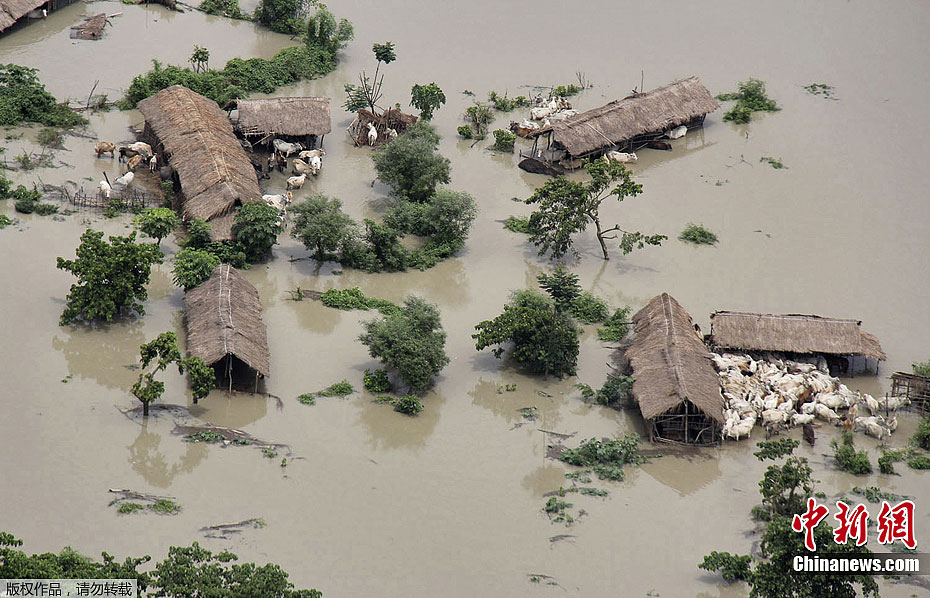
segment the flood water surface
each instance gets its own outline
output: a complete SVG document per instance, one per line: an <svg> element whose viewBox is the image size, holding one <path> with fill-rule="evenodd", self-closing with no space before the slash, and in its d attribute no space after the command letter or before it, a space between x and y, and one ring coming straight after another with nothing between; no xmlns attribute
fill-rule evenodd
<svg viewBox="0 0 930 598"><path fill-rule="evenodd" d="M442 596L563 594L575 596L747 596L747 590L696 569L710 550L748 553L758 541L749 518L764 467L751 455L756 438L700 451L673 452L627 472L624 482L597 482L609 497L570 495L575 524L552 523L541 508L571 468L546 457L552 445L576 446L584 438L643 431L640 415L583 404L574 383L602 384L612 352L586 326L577 377L561 381L526 375L474 346L474 324L499 314L511 290L535 287L535 276L551 267L522 236L502 229L503 219L530 211L518 202L547 179L516 169L516 160L455 136L465 108L491 91L530 95L534 87L573 83L579 70L595 85L573 100L583 110L625 95L644 78L646 89L694 74L715 94L751 76L763 79L782 111L755 115L747 126L723 123L724 106L667 152L643 150L631 168L645 192L620 204L604 203L603 220L670 237L663 245L602 261L593 234L577 237L578 256L565 261L586 288L617 306L640 307L661 291L672 294L706 332L714 309L859 318L889 354L878 375L845 382L875 395L889 390L887 375L928 357L930 206L923 200L930 178L921 162L930 128L924 108L930 89L926 31L930 8L920 3L833 2L588 3L582 8L554 2L428 4L421 2L331 2L330 9L354 22L356 35L333 75L279 90L280 94L330 96L334 120L323 171L298 193L336 195L355 219L383 214L387 190L375 178L368 148L356 148L343 132L353 118L342 109L343 85L374 66L371 43L393 40L399 58L385 68L384 100L407 107L411 85L436 81L448 99L433 121L443 138L440 149L452 162L452 187L473 194L480 210L465 251L428 271L373 275L314 263L300 244L283 234L271 260L244 272L261 294L272 362L263 397L215 392L193 406L184 381L169 370L163 403L189 409L190 416L284 445L272 459L256 447L192 444L173 434L177 412L156 409L146 423L129 414L139 345L168 329L183 335L183 293L171 284L171 262L155 267L145 316L93 327L57 325L72 276L55 268L56 256L71 257L86 226L125 235L131 222L87 209L59 218L17 214L8 200L0 211L19 221L0 232L0 439L0 528L26 539L25 549L39 553L69 544L82 552L164 556L169 546L199 541L213 550L229 548L247 560L278 562L299 587L318 587L328 596ZM195 43L210 49L213 67L233 57L269 56L296 42L246 23L152 7L77 3L0 38L1 60L36 67L51 93L85 99L94 83L114 100L154 59L184 65ZM364 369L378 366L356 339L370 313L333 311L314 301L292 301L288 290L359 287L368 295L396 301L415 293L440 306L450 359L415 419L397 413L364 392L302 406L295 398L346 378L359 390ZM95 140L127 141L141 114L115 111L90 115L89 138L70 136L54 167L11 174L17 182L95 186L102 172L119 177L117 161L93 155ZM899 465L902 476L853 477L834 470L825 428L815 448L801 447L828 497L870 484L921 499L930 489L927 475ZM110 487L174 496L183 509L177 516L117 515ZM69 40L68 27L99 11L122 12L99 42ZM200 528L256 517L268 524L225 540L206 538ZM675 238L688 222L703 223L720 237L715 247L692 247ZM5 160L34 145L37 128L5 131ZM883 582L882 596L903 597L926 590ZM810 95L802 86L817 82L834 86L836 100ZM891 444L903 445L917 418L907 414ZM268 193L284 192L284 176L262 182ZM877 458L878 442L859 435L856 441ZM918 544L930 543L930 527L917 523ZM497 115L496 129L527 115ZM774 170L759 159L779 158L788 169ZM169 259L179 248L170 238L161 243Z"/></svg>

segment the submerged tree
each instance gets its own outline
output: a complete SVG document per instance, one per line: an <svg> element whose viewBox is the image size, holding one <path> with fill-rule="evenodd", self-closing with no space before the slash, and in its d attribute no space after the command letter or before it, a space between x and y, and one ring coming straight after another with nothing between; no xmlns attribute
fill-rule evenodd
<svg viewBox="0 0 930 598"><path fill-rule="evenodd" d="M138 380L131 388L131 392L143 405L143 416L148 416L150 403L160 398L166 388L164 382L155 379L155 375L164 370L171 364L177 365L179 374L190 373L192 392L195 403L200 399L206 397L215 385L215 372L199 357L183 358L178 347L176 333L166 331L153 340L140 346L141 371Z"/></svg>
<svg viewBox="0 0 930 598"><path fill-rule="evenodd" d="M207 71L210 57L210 53L209 50L198 45L195 45L192 54L189 59L189 63L191 64L192 68L195 73L201 73Z"/></svg>
<svg viewBox="0 0 930 598"><path fill-rule="evenodd" d="M181 287L186 291L198 286L209 278L214 270L220 263L219 257L203 249L184 248L174 257L173 280L175 284Z"/></svg>
<svg viewBox="0 0 930 598"><path fill-rule="evenodd" d="M249 260L253 263L263 258L277 241L277 237L283 230L279 213L277 209L261 201L254 201L245 204L238 208L232 230L237 242L241 244Z"/></svg>
<svg viewBox="0 0 930 598"><path fill-rule="evenodd" d="M443 330L438 308L419 297L409 296L400 310L380 320L371 320L364 323L365 332L358 339L367 346L372 357L379 358L389 367L397 371L399 378L414 392L423 392L429 385L432 377L450 362L444 350L446 334Z"/></svg>
<svg viewBox="0 0 930 598"><path fill-rule="evenodd" d="M619 246L624 255L636 248L642 248L646 245L658 245L668 237L657 234L647 235L640 232L623 230L618 224L605 228L602 224L599 210L605 200L612 197L621 202L628 197L634 197L642 192L642 186L632 180L632 173L622 164L614 161L592 160L583 166L592 179L585 183L574 181L562 176L549 180L529 198L525 200L525 204L538 204L538 208L530 217L530 240L538 247L540 256L550 250L552 259L560 258L572 248L573 240L572 235L585 230L589 224L594 224L597 238L605 260L609 259L607 240L616 238L620 234Z"/></svg>
<svg viewBox="0 0 930 598"><path fill-rule="evenodd" d="M391 141L372 155L379 180L390 186L398 196L414 202L425 202L434 194L438 185L451 182L450 160L438 153L439 136L431 125L424 121L420 121L408 129L405 134Z"/></svg>
<svg viewBox="0 0 930 598"><path fill-rule="evenodd" d="M180 225L180 220L172 208L158 207L146 209L134 219L134 224L138 230L147 236L156 239L158 245L160 245L161 240L166 237Z"/></svg>
<svg viewBox="0 0 930 598"><path fill-rule="evenodd" d="M373 44L372 50L377 61L376 70L373 79L369 79L364 69L359 75L359 85L345 83L344 87L347 97L344 107L350 112L357 112L363 108L368 107L371 112L375 114L377 103L382 96L383 75L379 77L380 67L382 63L386 65L396 60L396 54L393 42L388 41L381 44Z"/></svg>
<svg viewBox="0 0 930 598"><path fill-rule="evenodd" d="M327 255L337 251L345 241L354 237L357 232L357 226L354 220L342 211L342 204L341 200L320 194L315 194L296 206L292 211L296 214L291 232L292 237L302 242L308 250L315 250L314 257L320 261L325 260Z"/></svg>
<svg viewBox="0 0 930 598"><path fill-rule="evenodd" d="M103 240L104 233L87 229L81 237L81 243L76 251L77 258L73 261L57 257L57 268L71 272L79 279L72 285L59 324L64 325L78 319L110 321L125 308L144 314L142 303L148 296L146 287L150 279L152 265L162 263L164 256L155 244L135 243L135 230L126 237L110 236L109 243Z"/></svg>
<svg viewBox="0 0 930 598"><path fill-rule="evenodd" d="M412 88L411 93L411 105L420 110L420 118L424 120L431 120L433 113L446 103L446 98L443 92L435 82L424 85L415 84Z"/></svg>

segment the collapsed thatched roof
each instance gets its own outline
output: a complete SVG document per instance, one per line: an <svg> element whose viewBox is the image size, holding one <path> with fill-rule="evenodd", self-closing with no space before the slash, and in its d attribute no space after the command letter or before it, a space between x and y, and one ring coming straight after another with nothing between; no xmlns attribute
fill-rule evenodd
<svg viewBox="0 0 930 598"><path fill-rule="evenodd" d="M0 0L0 31L7 29L19 19L26 15L31 11L45 4L46 0Z"/></svg>
<svg viewBox="0 0 930 598"><path fill-rule="evenodd" d="M278 135L291 136L324 135L331 132L331 118L329 98L319 97L278 97L280 98L240 99L230 103L238 109L237 129L244 135L259 135L263 136Z"/></svg>
<svg viewBox="0 0 930 598"><path fill-rule="evenodd" d="M645 419L650 420L687 400L716 422L723 423L723 404L718 377L710 360L710 354L695 330L690 316L678 302L666 293L655 297L633 316L634 334L631 344L626 350L634 380L632 392Z"/></svg>
<svg viewBox="0 0 930 598"><path fill-rule="evenodd" d="M828 318L812 315L775 315L720 311L711 315L711 334L714 345L720 348L801 353L844 354L862 355L882 360L887 359L876 337L861 330L859 320Z"/></svg>
<svg viewBox="0 0 930 598"><path fill-rule="evenodd" d="M71 32L70 37L73 39L94 40L98 40L102 38L104 28L108 21L107 13L100 13L89 17L85 17L83 23L71 27Z"/></svg>
<svg viewBox="0 0 930 598"><path fill-rule="evenodd" d="M235 208L248 202L261 200L261 193L252 164L233 132L232 125L216 103L180 85L175 85L139 102L138 106L149 128L169 158L171 166L177 171L183 194L182 214L185 218L202 218L211 224L211 235L214 240L231 240Z"/></svg>
<svg viewBox="0 0 930 598"><path fill-rule="evenodd" d="M221 264L215 268L210 278L199 286L185 293L185 315L189 355L200 357L209 365L213 365L228 355L233 355L263 376L267 376L270 370L269 355L266 331L262 318L262 307L257 289L236 270L227 264Z"/></svg>
<svg viewBox="0 0 930 598"><path fill-rule="evenodd" d="M696 77L692 76L650 91L630 96L621 100L615 100L601 107L590 110L534 131L530 136L538 136L551 131L553 140L566 149L571 156L579 156L610 148L642 134L663 132L714 111L720 105Z"/></svg>

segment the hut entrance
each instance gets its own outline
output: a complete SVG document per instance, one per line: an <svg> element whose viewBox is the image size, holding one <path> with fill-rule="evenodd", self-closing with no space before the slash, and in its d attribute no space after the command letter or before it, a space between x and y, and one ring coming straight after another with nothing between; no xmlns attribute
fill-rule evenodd
<svg viewBox="0 0 930 598"><path fill-rule="evenodd" d="M264 377L259 373L233 354L227 354L224 358L211 365L213 366L217 387L231 391L238 391L250 393L257 393Z"/></svg>
<svg viewBox="0 0 930 598"><path fill-rule="evenodd" d="M720 434L720 426L689 401L684 400L673 408L657 416L651 421L650 436L653 441L698 445L712 445L718 442Z"/></svg>

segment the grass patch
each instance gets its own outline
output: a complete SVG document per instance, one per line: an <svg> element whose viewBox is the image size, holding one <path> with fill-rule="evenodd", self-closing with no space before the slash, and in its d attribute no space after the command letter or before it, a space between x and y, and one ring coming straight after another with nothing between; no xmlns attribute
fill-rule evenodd
<svg viewBox="0 0 930 598"><path fill-rule="evenodd" d="M907 497L883 491L879 488L874 486L870 486L865 488L855 487L849 493L861 496L871 503L878 503L884 500L891 502L898 502Z"/></svg>
<svg viewBox="0 0 930 598"><path fill-rule="evenodd" d="M576 95L585 89L583 87L578 85L572 84L567 85L560 85L553 88L552 89L551 95L555 96L568 97Z"/></svg>
<svg viewBox="0 0 930 598"><path fill-rule="evenodd" d="M377 298L365 296L358 287L341 290L331 289L323 293L320 298L321 302L328 307L344 310L368 310L375 309L384 315L390 315L400 311L400 307L389 301Z"/></svg>
<svg viewBox="0 0 930 598"><path fill-rule="evenodd" d="M141 504L132 502L123 502L118 506L117 512L121 514L130 514L139 511L144 510L145 506Z"/></svg>
<svg viewBox="0 0 930 598"><path fill-rule="evenodd" d="M307 405L315 405L316 399L314 395L310 393L303 393L297 397L298 401L302 404Z"/></svg>
<svg viewBox="0 0 930 598"><path fill-rule="evenodd" d="M713 245L717 243L718 239L717 235L700 224L689 223L678 237L681 241L698 245Z"/></svg>
<svg viewBox="0 0 930 598"><path fill-rule="evenodd" d="M165 515L171 515L176 514L181 511L181 506L170 499L158 499L156 502L149 506L149 509L157 513Z"/></svg>
<svg viewBox="0 0 930 598"><path fill-rule="evenodd" d="M780 110L775 101L767 97L764 81L751 78L747 81L738 83L738 92L720 94L715 98L721 101L736 101L735 105L723 115L723 120L741 124L750 122L752 113L759 111L776 111Z"/></svg>
<svg viewBox="0 0 930 598"><path fill-rule="evenodd" d="M604 321L603 326L598 328L597 332L599 340L607 342L619 342L627 334L629 326L628 324L631 312L631 308L627 306L625 307L616 309L614 313Z"/></svg>
<svg viewBox="0 0 930 598"><path fill-rule="evenodd" d="M921 455L908 460L907 465L913 469L922 470L930 469L930 457L925 456Z"/></svg>
<svg viewBox="0 0 930 598"><path fill-rule="evenodd" d="M788 169L783 163L780 158L776 159L768 156L762 156L760 159L760 163L767 163L774 169Z"/></svg>
<svg viewBox="0 0 930 598"><path fill-rule="evenodd" d="M504 228L512 232L527 234L532 234L533 231L531 227L529 217L525 217L509 216L503 223Z"/></svg>
<svg viewBox="0 0 930 598"><path fill-rule="evenodd" d="M211 430L204 430L194 433L185 435L183 439L187 442L201 442L212 443L224 441L226 439L223 435Z"/></svg>
<svg viewBox="0 0 930 598"><path fill-rule="evenodd" d="M855 451L854 437L852 432L844 432L840 441L835 437L831 442L837 466L842 470L857 475L865 475L872 473L872 467L867 454L865 451Z"/></svg>
<svg viewBox="0 0 930 598"><path fill-rule="evenodd" d="M639 437L635 434L628 434L608 440L598 440L593 438L583 441L578 448L563 451L559 457L561 461L573 465L591 468L596 475L601 479L620 481L624 479L623 466L627 464L641 464L646 460L639 452Z"/></svg>

